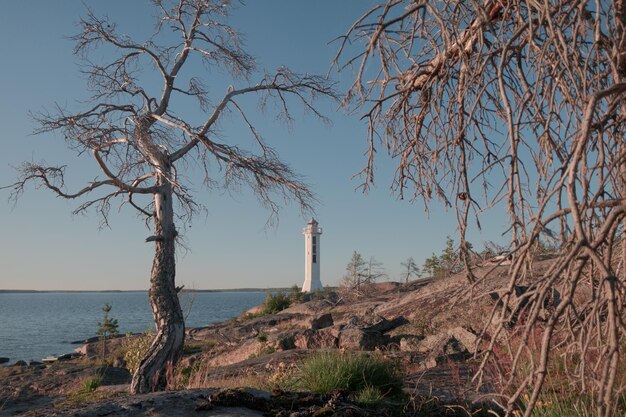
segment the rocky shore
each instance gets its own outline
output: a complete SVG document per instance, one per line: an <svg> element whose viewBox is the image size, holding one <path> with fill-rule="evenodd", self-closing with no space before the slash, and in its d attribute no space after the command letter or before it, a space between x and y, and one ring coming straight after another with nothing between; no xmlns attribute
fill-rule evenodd
<svg viewBox="0 0 626 417"><path fill-rule="evenodd" d="M491 390L489 380L478 389L472 381L482 344L479 335L495 302L488 294L501 286L506 278L506 267L493 273L493 279L475 290L487 297L466 297L467 285L463 276L419 280L408 284L382 283L370 289L369 296L349 300L337 294L296 304L276 314L258 315L253 311L236 318L204 327L187 329L185 355L178 367L180 377L167 392L130 397L127 393L131 375L119 350L139 335L108 340L104 354L99 340L89 340L77 349L78 353L49 363L22 364L0 368L0 416L78 416L99 415L122 416L176 416L181 415L224 416L258 416L386 415L352 404L341 392L326 396L272 389L271 382L282 370L295 367L311 353L322 350L375 352L399 364L406 394L416 402L426 398L441 405L458 404L469 410L480 407L488 401ZM97 387L83 398L77 395L93 375L99 376Z"/></svg>

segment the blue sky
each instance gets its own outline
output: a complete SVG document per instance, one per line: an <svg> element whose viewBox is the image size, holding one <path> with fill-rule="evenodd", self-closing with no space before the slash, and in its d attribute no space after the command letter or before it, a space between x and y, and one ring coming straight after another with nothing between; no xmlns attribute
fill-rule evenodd
<svg viewBox="0 0 626 417"><path fill-rule="evenodd" d="M332 126L324 125L294 106L295 125L287 127L276 121L270 109L252 115L263 136L296 171L305 177L320 201L315 215L324 231L321 242L321 274L324 285L338 285L353 251L359 251L365 258L372 256L383 263L391 279L399 279L402 261L411 256L419 263L444 246L446 236L456 234L455 214L434 203L428 216L421 203L399 202L389 189L394 172L394 163L381 152L378 160L376 186L366 196L355 190L360 180L351 178L365 164L366 127L357 114L349 115L330 101L320 103L320 110L332 119ZM0 289L80 290L119 289L147 289L154 246L143 242L150 233L130 209L112 210L109 228L100 229L96 212L81 217L70 214L80 202L60 200L48 192L31 187L16 205L6 202L9 193L0 190ZM16 177L13 168L26 159L68 166L69 185L77 186L97 175L90 160L66 149L64 140L56 135L31 135L36 126L27 113L50 108L55 102L79 110L76 100L86 98L85 83L68 37L78 31L75 23L86 10L80 1L34 2L2 2L0 6L0 56L4 57L0 72L0 118L2 151L0 155L0 185L10 184ZM207 207L207 214L196 217L190 228L183 230L187 249L179 250L177 283L200 289L302 285L304 255L302 230L308 219L302 217L296 204L283 207L277 227L265 227L269 214L246 189L236 193L209 192L195 187L197 199ZM259 68L270 71L283 64L298 72L326 74L338 44L328 42L343 33L373 0L249 1L235 10L230 23L245 35L247 50L257 58ZM85 2L98 14L106 14L120 25L120 31L135 35L151 33L154 13L145 1ZM479 248L484 240L498 240L505 228L502 216L482 217L483 234L474 233L470 239ZM222 134L231 141L246 133L243 124L234 116L221 123ZM210 74L211 86L219 98L229 84L243 86L218 73ZM344 91L350 83L350 72L331 75ZM194 113L195 108L179 110ZM189 69L201 72L202 66Z"/></svg>

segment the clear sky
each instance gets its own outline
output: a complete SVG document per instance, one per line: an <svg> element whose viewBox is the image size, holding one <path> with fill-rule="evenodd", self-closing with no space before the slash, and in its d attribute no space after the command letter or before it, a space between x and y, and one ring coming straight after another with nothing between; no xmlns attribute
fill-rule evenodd
<svg viewBox="0 0 626 417"><path fill-rule="evenodd" d="M253 116L262 134L288 164L305 177L320 201L315 215L324 231L321 241L321 278L324 285L338 285L353 251L382 262L391 279L400 279L401 262L412 256L420 265L427 256L442 249L447 235L456 234L455 214L435 204L428 216L421 203L399 202L389 189L393 175L393 161L381 154L378 161L376 186L367 196L355 190L360 180L351 178L365 164L366 127L358 115L349 115L330 102L321 102L320 110L333 120L328 127L294 107L295 125L288 127L276 122L270 110ZM56 199L50 192L31 187L16 205L6 202L8 192L0 190L0 289L79 290L122 289L147 289L154 245L143 242L150 232L130 209L112 210L109 228L99 229L100 220L94 211L85 216L72 216L71 211L81 202ZM36 126L27 113L50 108L55 102L79 110L76 101L87 96L77 57L72 55L73 42L67 38L78 31L75 23L86 11L81 1L37 1L0 2L0 141L0 186L15 181L14 167L27 160L68 166L69 185L77 186L97 175L89 157L81 158L67 148L59 135L31 135ZM304 243L302 228L307 224L296 205L287 205L281 210L277 227L265 228L269 214L246 189L238 193L208 192L199 187L199 177L196 198L208 208L207 214L196 217L189 229L182 230L188 250L179 249L177 282L196 289L289 286L303 283ZM271 71L284 64L297 72L326 74L338 45L329 41L344 33L358 16L375 1L363 0L250 0L233 12L231 24L245 34L247 51L257 57L259 68ZM147 1L114 0L105 2L85 1L98 14L106 14L120 25L120 31L135 35L152 33L154 13ZM483 234L474 233L469 239L479 248L485 240L498 240L505 227L501 216L493 216L492 222L482 217ZM236 138L245 128L234 116L220 125L225 138ZM219 98L230 84L241 86L219 74L211 74L212 89ZM345 91L352 74L330 73Z"/></svg>

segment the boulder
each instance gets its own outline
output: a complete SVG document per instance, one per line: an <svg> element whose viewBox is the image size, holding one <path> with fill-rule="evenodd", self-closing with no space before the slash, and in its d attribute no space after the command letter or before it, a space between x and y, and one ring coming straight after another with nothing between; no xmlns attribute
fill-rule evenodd
<svg viewBox="0 0 626 417"><path fill-rule="evenodd" d="M409 322L404 316L398 316L391 320L389 320L382 316L373 314L368 314L363 316L352 316L347 321L348 324L368 331L372 331L380 333L384 333Z"/></svg>
<svg viewBox="0 0 626 417"><path fill-rule="evenodd" d="M118 385L127 384L131 382L132 376L128 370L124 368L119 367L105 366L95 368L94 374L102 376L101 377L100 385Z"/></svg>
<svg viewBox="0 0 626 417"><path fill-rule="evenodd" d="M422 369L431 369L436 367L441 364L441 360L434 355L429 355L428 357L421 362L420 363Z"/></svg>
<svg viewBox="0 0 626 417"><path fill-rule="evenodd" d="M286 334L288 335L284 335L277 338L275 347L277 351L281 351L293 349L296 347L295 342L295 335L293 334Z"/></svg>
<svg viewBox="0 0 626 417"><path fill-rule="evenodd" d="M249 359L249 358L260 354L262 350L266 347L265 343L260 342L256 339L249 339L240 345L234 350L220 354L208 360L206 365L217 367L231 365Z"/></svg>
<svg viewBox="0 0 626 417"><path fill-rule="evenodd" d="M331 314L329 312L318 317L311 319L310 323L310 327L312 330L316 330L326 328L334 325L334 322Z"/></svg>
<svg viewBox="0 0 626 417"><path fill-rule="evenodd" d="M96 336L81 340L77 340L69 342L71 344L81 344L92 343L97 342L101 340L101 336ZM107 340L114 340L112 339L122 338L126 337L126 334L118 334L116 335L112 335L107 337Z"/></svg>
<svg viewBox="0 0 626 417"><path fill-rule="evenodd" d="M336 327L326 327L326 328L318 330L307 329L297 334L294 339L295 346L300 349L320 349L337 348L339 345L340 328Z"/></svg>
<svg viewBox="0 0 626 417"><path fill-rule="evenodd" d="M6 357L0 357L0 364L8 363L10 359Z"/></svg>
<svg viewBox="0 0 626 417"><path fill-rule="evenodd" d="M18 366L22 367L23 366L27 366L27 363L23 360L20 360L16 361L14 364L10 365L16 367Z"/></svg>
<svg viewBox="0 0 626 417"><path fill-rule="evenodd" d="M73 354L74 355L78 354L83 355L90 357L98 356L102 356L103 350L103 342L99 340L95 342L87 343L80 347L75 349L76 353L72 354L63 355L59 357L60 360L71 359ZM127 337L118 337L120 338L108 339L106 341L106 348L105 355L113 353L117 349L121 347L128 339ZM138 336L130 336L131 339Z"/></svg>
<svg viewBox="0 0 626 417"><path fill-rule="evenodd" d="M372 350L384 344L385 338L380 332L359 328L355 326L346 326L339 335L339 347L344 349L353 350Z"/></svg>
<svg viewBox="0 0 626 417"><path fill-rule="evenodd" d="M311 315L315 315L319 314L323 311L331 308L335 305L328 300L325 299L321 300L312 300L304 303L300 303L293 305L286 309L280 313L287 314L303 314L308 316Z"/></svg>
<svg viewBox="0 0 626 417"><path fill-rule="evenodd" d="M100 338L99 336L95 336L85 339L81 340L77 340L69 342L71 344L83 344L92 343L96 342L100 340Z"/></svg>
<svg viewBox="0 0 626 417"><path fill-rule="evenodd" d="M81 354L74 352L70 353L63 354L58 356L58 360L60 360L60 361L73 359L77 357L81 356Z"/></svg>
<svg viewBox="0 0 626 417"><path fill-rule="evenodd" d="M300 333L297 333L294 337L294 344L296 348L303 349L314 349L317 344L317 340L318 336L317 331L311 329L307 329Z"/></svg>
<svg viewBox="0 0 626 417"><path fill-rule="evenodd" d="M476 353L477 349L477 341L478 337L473 333L466 329L462 327L457 327L446 330L448 331L445 332L456 340L472 355Z"/></svg>
<svg viewBox="0 0 626 417"><path fill-rule="evenodd" d="M407 335L400 338L399 342L400 350L406 352L413 352L418 351L419 344L424 338L420 336Z"/></svg>
<svg viewBox="0 0 626 417"><path fill-rule="evenodd" d="M443 348L450 338L450 336L444 333L438 333L440 334L430 335L426 337L417 344L415 351L421 353L428 353Z"/></svg>
<svg viewBox="0 0 626 417"><path fill-rule="evenodd" d="M408 323L408 320L403 316L398 316L390 320L388 320L380 315L378 320L370 326L367 329L377 331L383 333L387 332L396 328L400 326Z"/></svg>
<svg viewBox="0 0 626 417"><path fill-rule="evenodd" d="M256 316L256 315L261 313L263 309L263 305L258 305L251 308L244 313L244 315Z"/></svg>
<svg viewBox="0 0 626 417"><path fill-rule="evenodd" d="M445 333L429 336L419 343L416 351L423 353L427 353L427 357L421 364L423 368L430 369L450 360L454 360L454 361L466 358L468 354L468 351L464 345L459 342L456 338Z"/></svg>
<svg viewBox="0 0 626 417"><path fill-rule="evenodd" d="M261 331L269 333L271 329L282 323L295 321L303 319L305 316L301 314L290 314L281 313L277 314L268 315L255 318L246 321L240 326L235 328L233 333L238 337L247 337Z"/></svg>
<svg viewBox="0 0 626 417"><path fill-rule="evenodd" d="M455 360L464 357L468 352L466 348L454 337L450 337L443 347L442 352L445 356Z"/></svg>

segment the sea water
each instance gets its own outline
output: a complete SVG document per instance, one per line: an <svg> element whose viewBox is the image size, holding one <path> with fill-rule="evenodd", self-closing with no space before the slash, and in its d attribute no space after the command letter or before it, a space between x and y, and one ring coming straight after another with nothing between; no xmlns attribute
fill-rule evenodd
<svg viewBox="0 0 626 417"><path fill-rule="evenodd" d="M9 357L11 364L17 360L39 360L48 355L72 352L76 346L69 343L95 336L103 316L102 308L106 302L111 305L110 318L117 319L120 335L129 332L137 333L155 329L147 292L40 292L38 293L0 293L0 357ZM262 303L266 293L262 291L231 292L184 292L179 295L187 327L201 327L214 322L223 321L236 316L254 306Z"/></svg>

